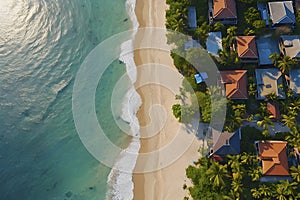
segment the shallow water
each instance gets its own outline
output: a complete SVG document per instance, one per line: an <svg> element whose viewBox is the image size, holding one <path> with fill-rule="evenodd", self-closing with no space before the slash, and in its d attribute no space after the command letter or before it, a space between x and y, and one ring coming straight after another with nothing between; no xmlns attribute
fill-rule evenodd
<svg viewBox="0 0 300 200"><path fill-rule="evenodd" d="M96 0L0 0L0 7L0 147L0 199L11 200L60 199L105 199L107 187L106 182L110 169L102 165L89 154L80 141L75 128L72 116L72 91L73 83L77 70L88 53L99 43L113 34L129 29L131 25L125 9L125 0L118 1ZM109 138L117 144L128 145L128 138L124 136L117 126L111 123L113 118L109 111L110 96L113 83L117 81L119 77L125 73L125 66L116 61L108 69L99 83L96 98L96 106L99 120L107 130ZM105 88L105 93L101 92Z"/></svg>

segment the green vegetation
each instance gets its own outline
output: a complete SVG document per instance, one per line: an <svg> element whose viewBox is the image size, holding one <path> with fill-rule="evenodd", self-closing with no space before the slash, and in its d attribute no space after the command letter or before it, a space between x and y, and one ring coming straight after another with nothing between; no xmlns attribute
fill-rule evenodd
<svg viewBox="0 0 300 200"><path fill-rule="evenodd" d="M241 127L241 155L230 156L222 162L216 162L205 157L201 158L186 169L186 175L192 182L193 186L183 185L183 190L188 190L191 197L196 200L209 199L246 199L300 199L300 167L291 167L292 182L282 181L275 183L259 183L262 173L262 169L256 154L254 141L261 140L287 140L290 147L300 148L300 128L297 124L300 107L300 97L296 97L293 91L288 88L285 82L278 86L286 92L287 99L279 100L275 93L268 94L265 101L258 102L255 98L257 91L257 87L254 77L254 72L257 67L257 64L242 64L238 56L236 48L236 35L254 35L258 36L269 33L274 37L292 32L289 27L281 27L275 31L266 29L266 24L257 9L257 2L266 0L236 0L238 15L238 22L237 26L224 25L219 22L212 24L208 24L208 0L166 0L170 6L166 15L167 19L166 27L173 30L188 34L194 39L199 41L205 49L209 31L221 31L223 36L222 42L223 50L218 52L219 58L213 58L220 70L237 69L248 69L248 91L249 97L248 101L236 100L229 100L225 101L221 98L222 94L219 87L208 88L205 83L196 84L194 77L197 71L193 66L200 67L204 49L192 48L184 52L184 41L173 35L168 35L168 43L177 46L171 53L175 66L184 77L180 94L176 94L176 99L181 101L181 104L175 104L172 108L174 116L181 122L188 124L195 114L195 109L200 111L200 122L209 123L213 117L212 114L216 113L227 105L226 118L224 130L233 132ZM267 109L267 102L275 102L279 104L281 116L281 122L292 130L287 133L276 133L276 135L270 135L269 128L274 126L274 117ZM281 70L284 75L288 75L289 71L298 66L296 60L289 57L273 53L270 57L275 67ZM198 27L194 30L187 29L187 7L191 5L195 6L197 11L197 21ZM294 32L300 34L300 13L296 12L297 26ZM184 102L188 94L194 94L189 106ZM242 126L246 120L255 122L249 126ZM257 126L261 127L263 131L250 126ZM181 57L179 53L187 58L190 62Z"/></svg>
<svg viewBox="0 0 300 200"><path fill-rule="evenodd" d="M195 108L195 105L198 105L200 109L201 115L201 121L205 123L209 123L211 119L211 111L212 113L211 104L211 97L208 91L204 92L196 92L195 94L195 98L192 98L192 104Z"/></svg>
<svg viewBox="0 0 300 200"><path fill-rule="evenodd" d="M254 77L252 76L248 76L248 92L249 96L250 96L254 97L257 93L257 86L254 80Z"/></svg>
<svg viewBox="0 0 300 200"><path fill-rule="evenodd" d="M274 119L274 116L267 110L267 106L266 102L262 102L264 103L260 103L259 111L260 112L255 115L258 118L257 125L263 128L263 132L262 132L266 137L270 136L269 131L269 126L274 127L274 123L273 123L272 119Z"/></svg>
<svg viewBox="0 0 300 200"><path fill-rule="evenodd" d="M181 119L181 105L180 104L176 104L172 106L172 110L175 117L175 118L180 119Z"/></svg>
<svg viewBox="0 0 300 200"><path fill-rule="evenodd" d="M244 33L247 35L261 34L263 33L266 26L266 22L265 21L261 19L261 16L258 10L254 7L251 7L245 12L244 17L246 23L249 27L246 29L245 29Z"/></svg>
<svg viewBox="0 0 300 200"><path fill-rule="evenodd" d="M187 177L191 179L193 186L187 188L192 198L197 199L243 199L247 200L252 199L280 199L295 199L299 198L298 194L300 190L299 184L300 176L300 168L291 167L291 175L293 178L294 182L290 183L286 181L282 181L277 183L266 183L262 184L258 181L262 175L262 169L257 158L255 155L255 150L254 141L258 140L273 139L269 137L264 136L262 132L253 127L246 126L242 128L241 155L232 156L228 156L228 158L225 162L219 163L206 158L200 158L193 166L189 166L186 170Z"/></svg>
<svg viewBox="0 0 300 200"><path fill-rule="evenodd" d="M192 0L190 5L195 5L198 19L197 21L199 26L200 26L203 22L208 20L208 0Z"/></svg>
<svg viewBox="0 0 300 200"><path fill-rule="evenodd" d="M288 72L298 64L297 60L295 59L293 59L288 56L282 56L282 57L277 53L272 53L269 58L273 61L275 67L279 68L283 74L288 74Z"/></svg>
<svg viewBox="0 0 300 200"><path fill-rule="evenodd" d="M238 104L231 102L233 101L228 101L230 102L227 105L227 112L225 124L224 130L226 131L233 132L237 130L242 125L244 118L244 117L246 114L246 105L244 104Z"/></svg>
<svg viewBox="0 0 300 200"><path fill-rule="evenodd" d="M223 37L222 41L223 49L218 52L220 59L220 64L226 68L233 68L237 67L240 63L237 52L236 53L235 47L236 39L235 39L237 27L235 26L231 26L227 28L226 33L226 37Z"/></svg>
<svg viewBox="0 0 300 200"><path fill-rule="evenodd" d="M193 117L195 113L193 109L189 106L177 104L176 104L172 106L172 110L174 115L177 119L179 119L180 122L185 123L189 123Z"/></svg>
<svg viewBox="0 0 300 200"><path fill-rule="evenodd" d="M245 153L245 152L240 155L228 156L227 161L222 163L216 162L204 157L195 162L193 166L191 164L186 170L186 175L192 181L193 186L188 187L186 184L184 188L188 190L190 195L194 200L211 199L211 200L218 199L229 199L227 200L236 199L246 200L255 199L295 199L299 198L300 184L300 168L291 167L293 182L284 181L280 181L276 183L261 183L258 181L262 175L262 169L259 164L259 161L256 156L250 153ZM188 197L184 198L188 200Z"/></svg>
<svg viewBox="0 0 300 200"><path fill-rule="evenodd" d="M187 23L187 7L190 3L190 0L167 0L167 4L169 4L170 5L168 10L166 12L166 27L169 29L181 32L183 31L185 26Z"/></svg>
<svg viewBox="0 0 300 200"><path fill-rule="evenodd" d="M241 129L241 137L242 135L240 147L241 147L241 152L244 153L248 152L249 153L255 154L256 151L255 150L254 142L260 140L271 139L263 135L261 131L253 127L247 126L246 126Z"/></svg>
<svg viewBox="0 0 300 200"><path fill-rule="evenodd" d="M209 30L210 32L210 27L208 23L209 22L203 22L200 27L196 28L195 33L194 32L195 37L199 40L202 47L206 48L206 43L208 36Z"/></svg>

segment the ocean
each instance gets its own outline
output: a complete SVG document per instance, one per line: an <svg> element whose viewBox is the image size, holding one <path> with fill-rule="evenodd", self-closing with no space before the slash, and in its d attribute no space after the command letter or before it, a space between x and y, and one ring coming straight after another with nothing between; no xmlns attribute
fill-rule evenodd
<svg viewBox="0 0 300 200"><path fill-rule="evenodd" d="M131 174L124 174L105 166L98 161L86 150L77 133L73 119L72 108L72 98L73 86L77 71L90 51L103 41L113 35L137 26L132 12L135 1L131 0L112 1L108 0L0 0L0 167L0 200L62 200L67 199L78 200L131 199L133 185L131 179ZM111 111L111 97L115 84L126 72L125 64L128 59L123 57L123 62L115 61L108 67L98 84L95 101L96 111L99 122L110 140L115 144L125 149L133 144L130 137L123 132L114 121L114 117ZM115 115L119 115L124 127L129 130L131 128L126 115L126 96L135 92L131 89L120 101ZM120 161L116 160L116 166L121 165L126 159L121 157ZM136 140L135 150L140 147ZM128 77L133 83L135 77ZM128 109L135 112L137 107ZM127 81L130 89L131 82ZM134 67L127 65L127 69ZM133 166L136 161L131 161Z"/></svg>

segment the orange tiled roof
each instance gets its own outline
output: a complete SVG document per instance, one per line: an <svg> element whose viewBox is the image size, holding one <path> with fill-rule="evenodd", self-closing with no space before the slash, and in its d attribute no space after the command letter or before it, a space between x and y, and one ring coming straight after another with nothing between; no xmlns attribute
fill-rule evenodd
<svg viewBox="0 0 300 200"><path fill-rule="evenodd" d="M214 0L213 3L213 18L217 19L232 18L236 18L237 16L235 4L234 0Z"/></svg>
<svg viewBox="0 0 300 200"><path fill-rule="evenodd" d="M222 81L225 85L226 96L227 98L240 99L248 99L247 88L247 71L245 70L234 70L230 71L222 71L220 72Z"/></svg>
<svg viewBox="0 0 300 200"><path fill-rule="evenodd" d="M276 120L277 118L277 120L281 118L279 109L279 105L276 103L272 103L268 102L267 105L267 110L273 115Z"/></svg>
<svg viewBox="0 0 300 200"><path fill-rule="evenodd" d="M286 145L287 147L287 142L283 141L260 141L258 145L259 145L259 155L262 162L263 175L280 176L289 176L287 156L287 152Z"/></svg>
<svg viewBox="0 0 300 200"><path fill-rule="evenodd" d="M237 43L237 48L238 56L241 58L258 58L257 47L256 48L255 36L238 36L236 37Z"/></svg>

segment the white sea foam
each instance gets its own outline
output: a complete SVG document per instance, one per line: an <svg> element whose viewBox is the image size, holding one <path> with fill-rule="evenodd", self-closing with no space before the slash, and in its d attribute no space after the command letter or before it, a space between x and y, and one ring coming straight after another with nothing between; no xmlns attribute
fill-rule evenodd
<svg viewBox="0 0 300 200"><path fill-rule="evenodd" d="M138 157L138 153L140 148L139 131L140 128L138 119L136 115L138 110L141 105L141 99L139 95L136 91L133 85L136 81L137 75L137 71L136 66L134 60L133 45L133 41L135 37L137 30L139 26L137 18L135 12L136 0L127 0L126 5L127 11L133 25L134 32L132 36L132 40L128 40L121 45L121 54L119 59L126 64L126 70L129 77L132 83L132 86L126 94L123 102L122 113L122 119L130 124L131 130L131 134L134 136L131 142L127 148L121 152L115 163L115 164L108 177L108 189L107 198L115 200L129 200L133 199L133 190L134 186L132 178L134 168Z"/></svg>

